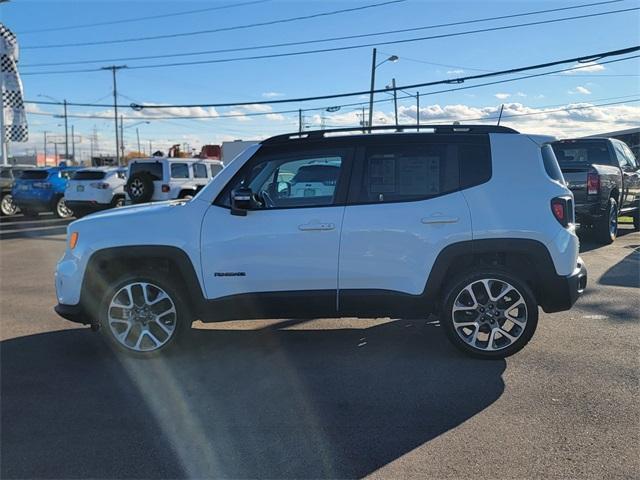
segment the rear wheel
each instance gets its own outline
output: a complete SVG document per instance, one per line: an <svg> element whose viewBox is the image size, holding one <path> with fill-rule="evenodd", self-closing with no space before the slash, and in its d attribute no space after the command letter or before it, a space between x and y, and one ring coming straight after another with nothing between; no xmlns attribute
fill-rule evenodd
<svg viewBox="0 0 640 480"><path fill-rule="evenodd" d="M175 344L179 337L183 336L189 325L186 305L180 292L166 278L151 275L126 275L115 281L107 289L101 303L99 315L101 331L110 344L119 350L134 356L143 357L153 356Z"/></svg>
<svg viewBox="0 0 640 480"><path fill-rule="evenodd" d="M112 202L112 206L113 208L117 208L124 207L125 205L125 198L121 196L117 197L115 197Z"/></svg>
<svg viewBox="0 0 640 480"><path fill-rule="evenodd" d="M4 216L11 216L16 214L18 209L16 205L13 202L11 193L5 193L0 200L0 213Z"/></svg>
<svg viewBox="0 0 640 480"><path fill-rule="evenodd" d="M440 322L452 343L461 350L476 357L492 359L507 357L519 351L530 341L537 327L538 315L538 305L528 285L509 272L491 269L479 269L459 277L447 290L441 312Z"/></svg>
<svg viewBox="0 0 640 480"><path fill-rule="evenodd" d="M55 201L54 210L54 214L59 218L65 219L73 216L74 214L72 210L67 207L65 200L63 196L61 196Z"/></svg>
<svg viewBox="0 0 640 480"><path fill-rule="evenodd" d="M609 198L605 213L595 224L595 234L598 241L603 244L611 244L617 236L618 228L618 206L616 200L613 198Z"/></svg>

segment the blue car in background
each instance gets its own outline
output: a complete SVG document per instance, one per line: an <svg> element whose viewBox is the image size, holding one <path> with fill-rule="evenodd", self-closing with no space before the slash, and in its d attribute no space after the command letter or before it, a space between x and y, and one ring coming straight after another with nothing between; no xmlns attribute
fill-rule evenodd
<svg viewBox="0 0 640 480"><path fill-rule="evenodd" d="M52 212L59 218L70 218L74 213L66 206L64 196L69 177L80 167L67 167L62 165L57 167L24 170L20 177L15 180L12 190L12 200L25 216L35 216L41 212Z"/></svg>

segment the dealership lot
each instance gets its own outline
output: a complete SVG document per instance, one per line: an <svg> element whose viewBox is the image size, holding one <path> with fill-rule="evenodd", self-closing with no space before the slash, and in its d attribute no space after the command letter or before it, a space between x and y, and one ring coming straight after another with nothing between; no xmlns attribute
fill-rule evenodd
<svg viewBox="0 0 640 480"><path fill-rule="evenodd" d="M550 477L631 478L640 472L639 342L640 334L640 235L625 225L613 246L600 247L585 239L581 253L589 269L589 289L571 311L541 317L537 333L527 348L505 361L477 361L460 354L447 342L435 319L264 321L232 322L195 326L187 347L158 359L138 361L116 357L97 336L54 315L53 268L65 245L66 222L45 215L35 221L18 217L0 223L0 312L2 418L1 477L102 477L106 478L229 477L330 477L499 478Z"/></svg>

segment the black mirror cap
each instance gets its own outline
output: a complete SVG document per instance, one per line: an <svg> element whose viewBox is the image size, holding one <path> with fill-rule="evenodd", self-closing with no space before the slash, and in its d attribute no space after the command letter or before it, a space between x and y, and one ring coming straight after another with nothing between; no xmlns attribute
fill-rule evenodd
<svg viewBox="0 0 640 480"><path fill-rule="evenodd" d="M247 187L241 187L236 189L231 192L231 214L236 215L243 216L247 216L247 210L251 209L253 204L253 193L251 189Z"/></svg>

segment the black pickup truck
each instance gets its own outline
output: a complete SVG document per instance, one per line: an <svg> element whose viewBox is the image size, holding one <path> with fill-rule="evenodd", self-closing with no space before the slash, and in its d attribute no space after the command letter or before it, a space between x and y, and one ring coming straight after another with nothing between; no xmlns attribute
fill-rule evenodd
<svg viewBox="0 0 640 480"><path fill-rule="evenodd" d="M581 139L561 140L551 144L566 181L574 196L576 220L582 227L591 227L599 240L606 244L612 243L616 237L618 225L618 215L632 215L635 229L640 229L640 168L634 154L624 142L611 138L585 138Z"/></svg>

